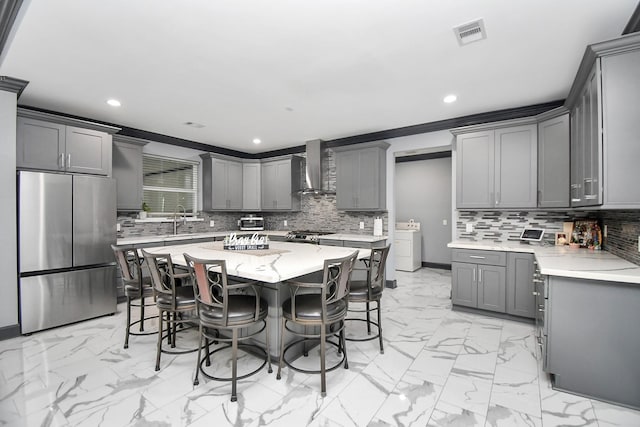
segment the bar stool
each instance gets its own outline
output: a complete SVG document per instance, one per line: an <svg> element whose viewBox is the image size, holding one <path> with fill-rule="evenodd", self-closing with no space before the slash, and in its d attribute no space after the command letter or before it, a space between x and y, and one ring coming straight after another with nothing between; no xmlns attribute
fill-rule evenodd
<svg viewBox="0 0 640 427"><path fill-rule="evenodd" d="M215 380L232 382L231 401L237 401L237 380L246 378L257 373L268 363L268 373L272 372L269 344L269 331L267 326L268 306L266 301L261 298L257 281L232 283L227 278L226 262L222 260L198 259L185 253L184 257L193 276L193 290L196 297L200 338L194 385L198 385L200 372L208 378ZM232 377L219 377L207 372L203 366L204 361L210 366L210 356L228 348L232 348ZM251 372L238 376L237 368L238 348L264 354L264 362ZM263 331L266 335L266 349L243 342L257 336ZM230 343L209 352L209 340L216 342ZM203 347L207 347L206 358L203 362L201 355ZM231 337L219 334L227 330ZM239 330L244 330L243 335L239 334Z"/></svg>
<svg viewBox="0 0 640 427"><path fill-rule="evenodd" d="M159 313L159 333L157 343L156 362L155 371L160 370L160 363L161 353L176 354L183 354L196 351L198 348L182 350L171 350L162 348L164 324L167 323L167 339L172 349L176 347L177 330L179 325L186 331L185 324L197 322L197 319L189 315L195 311L196 305L192 286L178 286L182 282L188 280L191 276L189 272L181 273L176 273L170 254L154 254L141 250L149 270L156 298L156 303Z"/></svg>
<svg viewBox="0 0 640 427"><path fill-rule="evenodd" d="M380 305L381 299L385 285L385 271L387 258L390 248L390 244L385 247L379 248L372 248L370 258L363 260L367 273L366 280L352 280L348 297L349 305L349 312L356 313L366 313L366 319L349 317L345 321L357 321L366 322L367 326L367 337L352 337L345 338L349 341L366 341L378 338L379 341L380 353L384 354L382 334L381 312ZM371 311L377 311L377 322L371 321L370 316ZM377 334L372 336L371 333L371 324L377 328ZM364 309L357 309L353 308L353 304L364 304ZM375 303L376 307L372 308L370 303ZM354 268L354 271L364 269Z"/></svg>
<svg viewBox="0 0 640 427"><path fill-rule="evenodd" d="M316 283L297 281L285 281L290 287L291 298L285 301L282 306L281 339L281 347L277 379L281 378L282 366L284 362L293 370L306 373L321 373L321 395L326 397L326 372L337 369L344 361L344 367L348 370L348 362L344 334L344 320L347 315L349 286L351 273L359 251L344 257L324 260L323 283ZM286 353L294 346L301 343L306 347L307 342L319 340L320 348L320 370L307 370L296 367L286 359ZM326 342L338 348L338 354L342 353L341 361L326 369ZM290 343L285 347L284 333L285 329L290 333L302 338ZM338 335L339 343L328 341L327 337ZM307 331L307 327L314 327L312 332ZM308 293L314 289L315 293Z"/></svg>
<svg viewBox="0 0 640 427"><path fill-rule="evenodd" d="M153 289L149 277L143 277L142 272L142 266L143 260L139 255L137 250L132 248L123 248L111 245L112 249L121 272L127 304L127 316L124 349L129 348L129 335L150 335L158 333L158 330L150 331L144 331L144 321L157 318L158 316L145 317L145 307L156 306L155 302L146 303L146 298L153 297ZM131 307L140 307L140 316L138 320L131 322ZM131 331L132 326L139 324L139 331L135 332Z"/></svg>

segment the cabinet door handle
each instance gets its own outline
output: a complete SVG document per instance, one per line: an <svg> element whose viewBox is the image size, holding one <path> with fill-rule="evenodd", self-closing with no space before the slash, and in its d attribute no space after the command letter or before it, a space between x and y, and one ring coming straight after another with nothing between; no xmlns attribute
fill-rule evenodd
<svg viewBox="0 0 640 427"><path fill-rule="evenodd" d="M474 269L473 272L472 281L475 282L476 280L476 269Z"/></svg>
<svg viewBox="0 0 640 427"><path fill-rule="evenodd" d="M532 294L534 296L539 296L540 294L539 292L533 291Z"/></svg>
<svg viewBox="0 0 640 427"><path fill-rule="evenodd" d="M59 158L59 166L60 168L64 168L65 167L64 162L64 153L60 153Z"/></svg>
<svg viewBox="0 0 640 427"><path fill-rule="evenodd" d="M67 168L71 168L71 153L68 153L67 156Z"/></svg>
<svg viewBox="0 0 640 427"><path fill-rule="evenodd" d="M469 258L480 259L485 259L485 257L483 256L474 255L470 255Z"/></svg>
<svg viewBox="0 0 640 427"><path fill-rule="evenodd" d="M496 203L494 204L498 205L500 202L500 192L496 192Z"/></svg>
<svg viewBox="0 0 640 427"><path fill-rule="evenodd" d="M482 269L479 269L478 272L479 277L478 278L478 282L481 283L482 283Z"/></svg>

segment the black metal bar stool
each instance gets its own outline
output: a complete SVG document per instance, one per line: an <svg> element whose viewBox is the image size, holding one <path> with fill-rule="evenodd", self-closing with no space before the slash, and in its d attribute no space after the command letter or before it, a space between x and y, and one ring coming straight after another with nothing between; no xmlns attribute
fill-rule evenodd
<svg viewBox="0 0 640 427"><path fill-rule="evenodd" d="M114 245L110 245L113 251L118 265L121 271L127 305L127 316L124 349L129 348L129 335L150 335L158 333L157 329L150 331L145 331L144 321L157 318L157 315L145 317L145 307L155 306L155 300L147 303L145 299L153 297L153 288L149 277L144 277L142 273L142 266L143 260L139 255L137 250L132 248L121 248ZM138 320L131 322L131 307L140 307L140 316ZM131 330L134 325L139 325L139 330L135 332Z"/></svg>
<svg viewBox="0 0 640 427"><path fill-rule="evenodd" d="M381 248L373 248L368 259L363 260L367 274L366 280L351 280L349 295L348 294L349 307L348 311L354 313L366 313L366 319L348 317L346 321L355 321L366 322L367 328L367 337L354 337L352 336L345 338L350 341L366 341L378 338L379 341L380 353L384 353L382 334L381 311L381 299L385 285L385 271L387 258L390 248L390 244L385 247ZM371 320L370 315L372 311L377 311L377 322ZM371 335L371 324L377 328L377 334ZM353 308L353 304L365 304L365 308ZM372 302L377 306L371 307ZM359 270L354 267L354 271Z"/></svg>
<svg viewBox="0 0 640 427"><path fill-rule="evenodd" d="M272 372L269 344L269 331L267 326L268 308L267 302L260 297L259 287L256 281L231 283L227 278L226 261L194 258L185 253L184 255L193 277L193 288L196 298L199 321L200 339L194 385L198 385L200 372L208 378L215 380L232 382L231 401L237 401L237 380L246 378L257 373L268 363L268 373ZM210 356L228 348L232 348L232 370L231 377L221 377L208 372L203 366L205 362L210 367ZM238 349L260 354L264 356L264 360L257 368L246 374L238 375L237 369ZM266 335L266 348L244 342L264 331ZM209 341L228 343L209 352ZM207 348L205 361L201 356L203 347ZM231 338L223 332L230 332ZM243 334L238 333L242 330Z"/></svg>
<svg viewBox="0 0 640 427"><path fill-rule="evenodd" d="M164 324L167 323L167 333L166 337L171 348L175 348L176 344L178 325L184 330L188 329L184 325L197 322L197 318L191 315L195 313L196 305L192 286L179 286L183 282L189 280L191 276L189 272L181 273L176 272L170 254L154 254L141 250L149 270L156 298L156 303L159 313L159 333L157 343L156 362L155 371L160 370L160 363L161 353L180 354L195 352L198 348L182 350L171 350L162 348Z"/></svg>
<svg viewBox="0 0 640 427"><path fill-rule="evenodd" d="M347 313L350 276L359 251L355 252L345 257L325 260L323 271L323 283L314 283L299 281L286 281L290 287L291 297L282 304L281 347L277 379L281 379L281 371L283 363L297 371L307 373L321 373L321 395L326 396L326 372L334 370L344 363L344 367L348 370L348 362L344 334L344 320ZM292 362L286 359L286 353L294 346L301 343L305 346L305 356L307 342L319 340L320 349L320 370L308 370L295 367ZM336 346L342 356L341 361L328 368L326 366L326 343ZM284 330L301 338L285 346ZM338 335L339 343L334 343L326 338ZM312 327L313 331L308 331L307 327ZM314 288L315 292L309 293Z"/></svg>

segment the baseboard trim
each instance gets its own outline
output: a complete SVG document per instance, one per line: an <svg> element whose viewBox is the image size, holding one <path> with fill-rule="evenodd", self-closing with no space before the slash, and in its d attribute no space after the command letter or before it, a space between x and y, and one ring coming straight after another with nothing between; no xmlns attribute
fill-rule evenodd
<svg viewBox="0 0 640 427"><path fill-rule="evenodd" d="M394 278L394 280L386 280L385 283L385 287L388 288L394 289L397 288L397 282Z"/></svg>
<svg viewBox="0 0 640 427"><path fill-rule="evenodd" d="M20 336L20 325L16 324L17 325L13 325L0 328L0 341L9 339L14 338Z"/></svg>
<svg viewBox="0 0 640 427"><path fill-rule="evenodd" d="M433 268L438 269L451 270L451 264L438 263L426 262L422 261L422 267Z"/></svg>
<svg viewBox="0 0 640 427"><path fill-rule="evenodd" d="M490 317L517 321L530 324L535 324L535 319L517 316L512 315L507 313L502 313L490 311L469 307L454 305L452 305L452 311L457 311L478 314Z"/></svg>

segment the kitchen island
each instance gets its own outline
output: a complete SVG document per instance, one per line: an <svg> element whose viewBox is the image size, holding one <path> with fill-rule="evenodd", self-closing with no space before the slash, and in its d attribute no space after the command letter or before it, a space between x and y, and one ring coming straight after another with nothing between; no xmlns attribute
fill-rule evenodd
<svg viewBox="0 0 640 427"><path fill-rule="evenodd" d="M290 297L289 287L286 280L312 275L315 280L322 281L321 272L324 266L324 260L343 257L358 251L358 259L368 258L370 254L370 249L326 246L284 242L277 242L271 241L269 249L250 251L238 251L224 250L222 246L223 242L201 242L183 245L178 245L147 248L145 250L152 253L170 254L174 263L180 265L186 265L183 253L199 258L226 260L227 274L244 279L255 280L261 283L262 296L267 302L269 307L268 322L271 355L278 360L281 340L280 331L280 323L282 315L282 303ZM263 340L265 336L261 336L257 339L261 345L266 345ZM295 338L290 335L286 343Z"/></svg>

